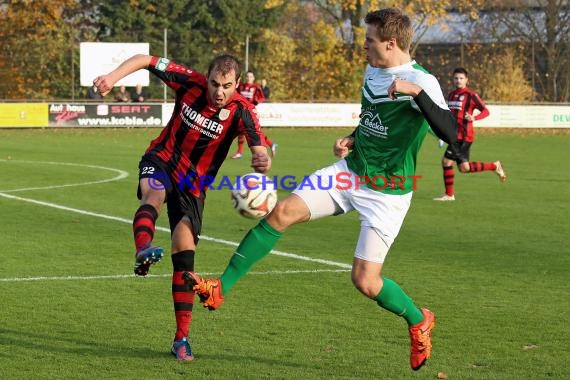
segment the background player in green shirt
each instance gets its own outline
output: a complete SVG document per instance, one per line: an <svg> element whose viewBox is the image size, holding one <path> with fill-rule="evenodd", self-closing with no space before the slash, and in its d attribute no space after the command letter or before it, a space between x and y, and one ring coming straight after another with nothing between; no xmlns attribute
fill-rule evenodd
<svg viewBox="0 0 570 380"><path fill-rule="evenodd" d="M413 35L411 19L398 9L390 8L369 13L365 19L367 26L364 48L368 65L365 72L362 89L362 110L359 125L351 135L338 139L333 146L334 154L341 160L312 174L311 183L321 183L331 177L333 187L326 185L327 190L300 188L278 203L274 210L245 236L219 279L203 279L188 271L186 278L192 283L204 306L212 310L219 308L230 290L255 264L269 253L286 229L295 224L355 210L360 214L361 225L352 268L352 282L359 291L385 309L406 319L411 340L410 364L413 370L419 369L431 355L431 332L435 324L435 316L430 310L417 307L412 300L396 282L382 275L382 267L389 249L399 231L410 204L414 182L417 153L430 126L438 137L449 143L456 142L456 122L448 108L437 79L411 59L409 51Z"/></svg>

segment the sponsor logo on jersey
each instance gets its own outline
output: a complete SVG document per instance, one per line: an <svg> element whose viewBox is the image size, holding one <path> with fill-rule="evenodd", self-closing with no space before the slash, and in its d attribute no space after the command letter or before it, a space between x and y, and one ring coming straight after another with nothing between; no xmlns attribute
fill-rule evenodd
<svg viewBox="0 0 570 380"><path fill-rule="evenodd" d="M229 117L230 113L231 112L227 109L221 109L219 113L219 117L222 121L227 119Z"/></svg>
<svg viewBox="0 0 570 380"><path fill-rule="evenodd" d="M462 107L462 102L460 101L448 101L448 107L451 109L461 109Z"/></svg>
<svg viewBox="0 0 570 380"><path fill-rule="evenodd" d="M370 111L366 111L361 115L360 126L365 130L365 135L386 138L388 137L388 130L389 128L383 125L378 114Z"/></svg>
<svg viewBox="0 0 570 380"><path fill-rule="evenodd" d="M223 131L224 127L221 123L214 121L206 117L186 104L183 104L181 110L180 115L184 122L192 128L213 139L217 139ZM229 110L228 115L229 117Z"/></svg>
<svg viewBox="0 0 570 380"><path fill-rule="evenodd" d="M161 57L157 62L155 66L156 69L160 71L165 71L170 61L169 59Z"/></svg>

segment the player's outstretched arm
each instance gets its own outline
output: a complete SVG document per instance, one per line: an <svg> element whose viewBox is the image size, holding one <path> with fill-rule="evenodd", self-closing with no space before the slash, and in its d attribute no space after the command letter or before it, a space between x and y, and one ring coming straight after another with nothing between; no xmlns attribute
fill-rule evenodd
<svg viewBox="0 0 570 380"><path fill-rule="evenodd" d="M151 61L151 56L140 54L138 54L131 57L122 63L115 69L108 74L96 77L93 82L103 97L112 90L115 83L126 76L143 68L147 68Z"/></svg>

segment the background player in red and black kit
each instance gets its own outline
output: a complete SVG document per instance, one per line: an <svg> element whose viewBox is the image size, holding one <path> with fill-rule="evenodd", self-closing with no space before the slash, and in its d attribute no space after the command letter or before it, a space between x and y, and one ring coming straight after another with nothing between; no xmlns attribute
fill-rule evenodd
<svg viewBox="0 0 570 380"><path fill-rule="evenodd" d="M244 135L252 152L252 167L258 172L265 173L270 169L271 161L267 153L254 105L236 91L240 73L239 61L231 55L219 55L210 64L207 76L164 58L141 55L134 55L108 74L95 78L94 84L102 95L106 95L118 80L140 69L147 69L176 92L175 106L171 119L158 137L153 140L140 161L138 196L141 202L132 222L136 249L135 262L135 275L146 276L151 265L159 261L163 255L163 248L151 245L155 229L155 223L164 202L166 201L171 232L171 247L173 268L172 292L176 321L176 331L171 351L178 360L193 360L193 355L188 337L195 294L190 285L185 283L181 273L194 270L194 258L202 223L202 216L207 185L212 183L234 140L240 134Z"/></svg>
<svg viewBox="0 0 570 380"><path fill-rule="evenodd" d="M261 87L261 86L255 83L255 77L253 71L247 71L246 76L245 83L240 83L238 87L240 94L246 98L252 103L256 105L265 101L265 96ZM242 158L245 139L241 134L238 138L238 148L236 153L231 158L236 159ZM274 157L276 154L276 149L279 145L274 143L269 137L265 136L265 142L266 146L270 147Z"/></svg>
<svg viewBox="0 0 570 380"><path fill-rule="evenodd" d="M473 121L483 119L489 115L489 111L478 94L467 87L468 81L468 73L464 68L458 67L453 72L453 79L456 89L449 94L447 103L449 108L456 118L458 127L458 135L457 143L448 146L442 160L444 182L445 186L445 194L439 197L433 199L437 201L455 201L454 184L454 176L453 161L457 162L458 169L462 173L471 173L485 171L495 171L499 177L501 182L506 181L506 176L500 161L490 162L469 162L470 148L474 140L474 134ZM472 114L476 108L479 112L476 116Z"/></svg>

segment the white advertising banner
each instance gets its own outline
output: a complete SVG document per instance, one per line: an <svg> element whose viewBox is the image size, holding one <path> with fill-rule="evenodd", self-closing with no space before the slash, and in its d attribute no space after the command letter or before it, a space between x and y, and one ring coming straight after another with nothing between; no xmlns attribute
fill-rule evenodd
<svg viewBox="0 0 570 380"><path fill-rule="evenodd" d="M340 103L262 103L257 106L261 127L357 127L359 120L360 104ZM570 105L488 105L490 116L482 120L474 122L476 127L524 128L570 128ZM163 104L163 122L167 123L170 118L174 104Z"/></svg>
<svg viewBox="0 0 570 380"><path fill-rule="evenodd" d="M261 125L270 127L271 126L308 127L357 127L360 113L360 104L340 103L262 103L257 106Z"/></svg>
<svg viewBox="0 0 570 380"><path fill-rule="evenodd" d="M360 104L334 103L315 103L311 104L299 103L262 103L257 106L261 127L356 127L358 124L360 109ZM163 119L166 123L170 119L175 104L167 103L163 105Z"/></svg>
<svg viewBox="0 0 570 380"><path fill-rule="evenodd" d="M91 86L94 78L100 75L109 73L127 59L136 54L149 54L149 43L112 43L90 42L84 42L80 44L80 78L81 86ZM140 70L127 76L116 83L116 86L126 86L133 87L140 83L143 86L149 86L149 72L146 70Z"/></svg>
<svg viewBox="0 0 570 380"><path fill-rule="evenodd" d="M522 128L570 128L570 106L566 105L487 105L490 115L486 118L475 122L473 126L480 127Z"/></svg>

